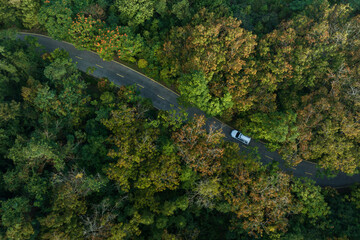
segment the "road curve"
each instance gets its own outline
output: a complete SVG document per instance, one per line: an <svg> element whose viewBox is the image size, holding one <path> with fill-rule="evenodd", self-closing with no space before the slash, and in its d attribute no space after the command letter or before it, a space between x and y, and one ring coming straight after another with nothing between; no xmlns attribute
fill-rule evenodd
<svg viewBox="0 0 360 240"><path fill-rule="evenodd" d="M49 37L37 34L29 33L18 33L18 37L23 40L26 35L37 38L39 43L44 46L46 51L52 51L58 48L66 50L70 55L74 62L77 62L77 66L81 71L85 71L91 66L96 68L92 75L96 77L105 77L118 85L130 85L137 84L141 95L152 100L154 107L164 110L178 109L179 105L177 102L178 94L140 73L114 61L107 62L102 60L97 54L90 51L77 50L72 44L60 41L54 40ZM284 171L297 177L307 177L314 180L319 186L329 186L339 188L351 185L360 181L360 175L348 176L342 173L333 178L320 177L322 170L318 168L316 164L309 162L302 162L294 168L286 166L285 162L278 153L267 150L264 144L253 139L248 147L239 143L241 150L248 151L256 147L261 157L261 162L267 164L273 161L279 162L279 167ZM209 118L207 123L213 123L217 128L221 128L226 136L226 140L236 142L230 136L231 127L214 118ZM205 114L197 108L188 108L189 115L198 114Z"/></svg>

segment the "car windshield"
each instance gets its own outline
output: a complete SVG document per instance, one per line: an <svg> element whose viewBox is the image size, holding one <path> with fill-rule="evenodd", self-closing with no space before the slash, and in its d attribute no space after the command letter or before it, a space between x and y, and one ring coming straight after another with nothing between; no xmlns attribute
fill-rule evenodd
<svg viewBox="0 0 360 240"><path fill-rule="evenodd" d="M236 138L239 138L240 134L240 132L237 132L236 134Z"/></svg>

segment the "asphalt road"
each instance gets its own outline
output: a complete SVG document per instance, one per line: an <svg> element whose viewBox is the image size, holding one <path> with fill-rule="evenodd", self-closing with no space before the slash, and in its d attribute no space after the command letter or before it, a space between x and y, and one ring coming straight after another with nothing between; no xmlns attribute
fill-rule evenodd
<svg viewBox="0 0 360 240"><path fill-rule="evenodd" d="M71 57L81 71L85 71L90 67L95 67L96 69L92 75L96 77L105 77L118 85L130 85L137 84L141 95L152 100L154 107L164 110L178 109L179 105L177 102L178 94L140 73L114 61L108 62L101 59L97 54L90 51L84 51L76 49L73 45L68 43L54 40L46 36L24 33L19 33L19 38L23 39L26 35L30 35L38 39L39 43L44 46L46 51L52 51L58 48L68 51ZM342 173L333 178L321 177L323 171L318 168L316 164L309 162L302 162L295 167L287 167L281 157L278 153L267 150L264 144L253 139L248 146L238 142L241 150L246 151L250 151L256 147L261 158L261 162L267 164L273 161L279 162L279 167L284 171L299 177L307 177L315 180L318 185L323 186L330 186L339 188L351 185L360 181L360 175L348 176ZM235 140L230 137L230 132L232 128L214 118L208 118L207 124L214 124L216 128L221 128L226 136L226 140L236 142ZM196 108L188 108L189 116L196 114L205 114Z"/></svg>

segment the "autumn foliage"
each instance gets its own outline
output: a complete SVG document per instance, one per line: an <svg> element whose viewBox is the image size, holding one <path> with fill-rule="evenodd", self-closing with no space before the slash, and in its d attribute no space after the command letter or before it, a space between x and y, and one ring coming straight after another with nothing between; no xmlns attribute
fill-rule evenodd
<svg viewBox="0 0 360 240"><path fill-rule="evenodd" d="M121 27L117 26L114 31L109 29L110 28L105 27L105 23L99 19L94 20L91 16L87 17L78 14L69 31L69 33L72 38L75 46L85 49L95 50L99 55L99 56L105 60L112 60L114 56L121 57L121 47L125 42L127 37L126 33L120 33Z"/></svg>

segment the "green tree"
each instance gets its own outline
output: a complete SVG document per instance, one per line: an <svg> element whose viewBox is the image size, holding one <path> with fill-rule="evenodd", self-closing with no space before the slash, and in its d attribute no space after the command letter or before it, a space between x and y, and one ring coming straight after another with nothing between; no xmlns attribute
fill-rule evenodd
<svg viewBox="0 0 360 240"><path fill-rule="evenodd" d="M14 239L18 240L23 239L29 239L34 234L34 230L32 225L30 215L31 207L28 199L21 197L16 197L3 202L2 201L1 210L2 212L1 217L2 225L7 228L6 233L6 239Z"/></svg>
<svg viewBox="0 0 360 240"><path fill-rule="evenodd" d="M38 21L37 17L40 6L40 0L33 0L13 1L9 1L1 0L0 3L1 3L0 12L1 12L0 17L0 26L9 27L16 24L20 27L22 26L26 28L32 28L38 25Z"/></svg>
<svg viewBox="0 0 360 240"><path fill-rule="evenodd" d="M71 9L71 0L55 0L53 1L46 1L41 7L39 11L38 18L39 23L44 26L49 35L55 39L62 40L71 40L68 34L68 30L71 29L72 18L71 17L73 13Z"/></svg>
<svg viewBox="0 0 360 240"><path fill-rule="evenodd" d="M116 0L115 5L120 13L120 19L122 23L127 25L130 26L136 27L139 25L143 24L144 22L152 17L154 12L154 1L150 0Z"/></svg>
<svg viewBox="0 0 360 240"><path fill-rule="evenodd" d="M303 181L299 179L295 179L292 185L291 190L301 205L300 210L301 214L305 215L309 219L311 223L316 224L320 224L324 226L325 222L323 220L326 216L330 214L330 208L326 202L324 197L321 192L321 188L319 186L315 186L313 181L307 180Z"/></svg>
<svg viewBox="0 0 360 240"><path fill-rule="evenodd" d="M216 98L211 95L208 84L211 81L206 79L204 73L200 72L194 72L191 74L186 74L179 78L180 83L179 88L181 94L180 101L188 102L194 104L202 110L208 114L214 116L220 114L229 108L233 105L232 98L230 93L226 93L222 98Z"/></svg>
<svg viewBox="0 0 360 240"><path fill-rule="evenodd" d="M18 19L16 17L16 8L12 6L12 2L11 2L7 0L0 0L0 23L1 28L5 28L9 27L14 24L15 24Z"/></svg>
<svg viewBox="0 0 360 240"><path fill-rule="evenodd" d="M277 112L267 114L263 113L256 113L249 116L250 121L248 125L244 126L245 131L249 132L252 135L260 139L264 139L269 142L268 146L273 150L279 149L285 142L290 142L294 143L299 134L295 125L296 121L296 114L293 112L284 112L286 113L278 112ZM242 129L244 127L238 127Z"/></svg>
<svg viewBox="0 0 360 240"><path fill-rule="evenodd" d="M180 20L187 20L189 17L190 19L191 14L189 10L190 10L190 4L188 0L182 0L175 3L172 6L171 12Z"/></svg>
<svg viewBox="0 0 360 240"><path fill-rule="evenodd" d="M88 113L86 104L89 100L89 96L85 92L87 85L81 77L80 74L72 60L65 57L63 57L63 52L55 50L52 54L55 58L51 63L44 68L44 75L50 80L46 83L42 84L37 81L28 81L28 85L22 89L22 94L24 98L29 104L33 105L36 110L42 113L43 121L66 119L67 120L63 123L68 126L72 126L80 124L81 119Z"/></svg>

